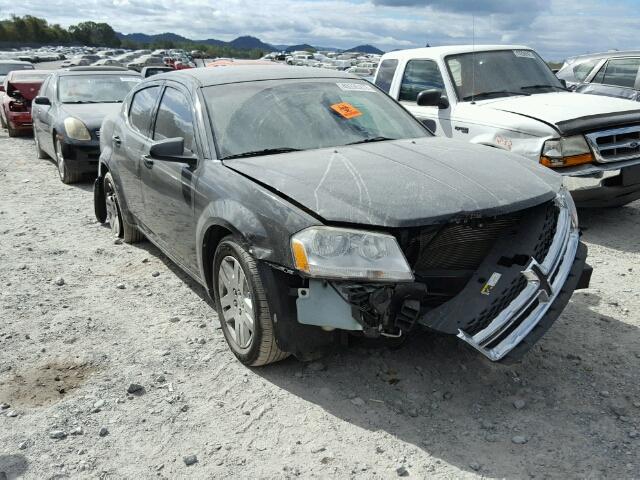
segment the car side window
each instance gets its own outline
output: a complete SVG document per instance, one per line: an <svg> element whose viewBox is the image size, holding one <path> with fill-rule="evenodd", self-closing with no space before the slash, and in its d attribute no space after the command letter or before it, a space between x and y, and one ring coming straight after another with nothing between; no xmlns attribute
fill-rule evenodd
<svg viewBox="0 0 640 480"><path fill-rule="evenodd" d="M381 62L375 81L375 85L385 92L389 93L391 84L398 64L398 60L394 59L389 59Z"/></svg>
<svg viewBox="0 0 640 480"><path fill-rule="evenodd" d="M587 61L583 62L573 67L573 74L576 82L583 82L585 79L591 72L596 65L601 59L594 59Z"/></svg>
<svg viewBox="0 0 640 480"><path fill-rule="evenodd" d="M613 85L623 87L634 88L640 65L640 58L622 58L609 60L596 76L593 81L595 83L600 83L608 85Z"/></svg>
<svg viewBox="0 0 640 480"><path fill-rule="evenodd" d="M193 144L194 134L193 119L191 111L191 104L185 95L179 91L171 87L167 87L161 101L156 118L153 139L158 140L180 137L184 138L184 149L193 152L194 148Z"/></svg>
<svg viewBox="0 0 640 480"><path fill-rule="evenodd" d="M431 60L412 60L407 63L400 88L399 101L406 101L415 102L418 94L423 90L434 89L441 89L444 94L445 89L443 79L439 68L436 62Z"/></svg>
<svg viewBox="0 0 640 480"><path fill-rule="evenodd" d="M129 108L129 121L132 127L139 133L145 136L148 136L152 112L156 102L160 90L160 86L154 86L137 91L134 95Z"/></svg>

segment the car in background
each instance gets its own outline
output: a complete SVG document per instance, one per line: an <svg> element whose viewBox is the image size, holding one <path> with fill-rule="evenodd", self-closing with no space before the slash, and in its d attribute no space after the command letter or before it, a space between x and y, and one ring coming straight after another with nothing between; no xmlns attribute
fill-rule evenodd
<svg viewBox="0 0 640 480"><path fill-rule="evenodd" d="M120 62L114 59L110 58L106 58L99 60L91 64L91 66L110 66L123 67L124 65Z"/></svg>
<svg viewBox="0 0 640 480"><path fill-rule="evenodd" d="M65 68L81 66L88 66L97 61L101 59L101 57L97 55L89 54L82 55L76 56L70 59L65 60L61 63L60 68Z"/></svg>
<svg viewBox="0 0 640 480"><path fill-rule="evenodd" d="M622 56L613 56L602 59L590 73L585 77L583 81L575 86L575 92L582 93L600 95L627 99L637 101L640 99L640 52L636 53L629 53Z"/></svg>
<svg viewBox="0 0 640 480"><path fill-rule="evenodd" d="M10 137L14 137L20 134L28 133L32 132L32 120L31 113L32 101L37 95L41 85L45 79L51 72L47 70L13 70L4 78L3 87L5 93L2 99L0 114L0 118L3 128L7 128Z"/></svg>
<svg viewBox="0 0 640 480"><path fill-rule="evenodd" d="M0 83L2 83L9 72L17 70L34 70L35 68L33 64L29 62L16 60L0 60Z"/></svg>
<svg viewBox="0 0 640 480"><path fill-rule="evenodd" d="M377 70L375 84L400 102L434 133L517 153L534 162L548 167L563 175L565 185L570 189L577 204L582 207L611 207L624 205L640 198L640 111L637 104L628 100L576 94L567 90L536 52L525 46L492 45L486 46L461 45L396 51L384 55Z"/></svg>
<svg viewBox="0 0 640 480"><path fill-rule="evenodd" d="M61 181L66 184L77 182L83 174L89 173L96 174L98 165L100 126L105 116L118 110L127 94L142 79L138 73L115 67L79 67L66 70L53 71L43 84L38 95L33 102L32 110L34 137L38 158L51 157L56 162Z"/></svg>
<svg viewBox="0 0 640 480"><path fill-rule="evenodd" d="M632 51L614 51L588 54L567 58L561 68L556 72L556 76L561 80L565 82L568 88L573 89L579 85L586 82L589 77L593 78L601 69L608 60L613 58L640 57L640 50Z"/></svg>
<svg viewBox="0 0 640 480"><path fill-rule="evenodd" d="M163 61L162 57L154 55L144 55L125 65L128 69L140 72L144 67L157 66L166 66Z"/></svg>
<svg viewBox="0 0 640 480"><path fill-rule="evenodd" d="M141 73L142 78L146 78L155 75L163 73L171 72L175 70L173 67L165 66L153 66L147 67L142 68Z"/></svg>
<svg viewBox="0 0 640 480"><path fill-rule="evenodd" d="M562 178L551 170L504 151L435 137L394 100L357 76L321 69L271 65L193 69L146 79L129 94L120 112L105 118L101 132L100 171L93 188L96 219L111 226L113 235L132 243L146 237L205 288L214 301L222 331L231 350L243 364L257 366L281 360L292 353L302 359L312 358L350 334L375 338L414 336L425 329L457 337L493 361L516 361L553 325L575 289L589 285L590 268L585 266L586 248L580 241L577 214L569 193L561 187Z"/></svg>

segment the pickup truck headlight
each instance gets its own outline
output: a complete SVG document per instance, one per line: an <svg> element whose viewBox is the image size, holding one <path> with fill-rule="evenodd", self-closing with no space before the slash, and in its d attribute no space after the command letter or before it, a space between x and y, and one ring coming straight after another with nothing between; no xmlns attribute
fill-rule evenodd
<svg viewBox="0 0 640 480"><path fill-rule="evenodd" d="M390 235L372 232L320 226L308 228L292 236L291 245L295 266L300 272L312 277L374 281L412 281L414 276L395 238Z"/></svg>
<svg viewBox="0 0 640 480"><path fill-rule="evenodd" d="M583 164L592 163L594 158L584 136L580 135L566 137L558 139L548 140L544 143L540 159L540 163L548 167L555 168L573 166Z"/></svg>
<svg viewBox="0 0 640 480"><path fill-rule="evenodd" d="M67 136L72 139L86 141L91 140L91 136L87 128L82 121L76 118L72 117L67 117L64 121L64 125Z"/></svg>

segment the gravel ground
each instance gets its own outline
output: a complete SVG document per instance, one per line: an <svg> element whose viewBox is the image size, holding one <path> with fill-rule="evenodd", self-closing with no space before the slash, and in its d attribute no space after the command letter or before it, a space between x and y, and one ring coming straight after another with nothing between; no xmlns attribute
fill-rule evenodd
<svg viewBox="0 0 640 480"><path fill-rule="evenodd" d="M192 282L148 242L133 246L117 243L93 216L91 183L63 186L51 160L37 160L31 138L9 139L3 131L0 138L0 401L0 440L0 478L46 479L51 478L393 478L401 475L416 478L640 478L640 278L640 202L622 209L581 212L594 273L591 290L578 292L555 326L520 365L508 367L489 363L451 339L421 334L397 351L362 343L339 349L321 361L306 365L292 359L260 369L245 368L229 353L216 318L202 288Z"/></svg>

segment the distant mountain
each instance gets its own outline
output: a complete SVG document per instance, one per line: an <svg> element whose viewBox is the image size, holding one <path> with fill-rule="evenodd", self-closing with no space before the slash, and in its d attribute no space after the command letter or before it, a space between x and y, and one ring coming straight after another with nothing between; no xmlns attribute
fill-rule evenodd
<svg viewBox="0 0 640 480"><path fill-rule="evenodd" d="M371 45L365 44L367 45L360 45L344 51L347 52L354 52L370 54L374 54L381 55L385 53L381 50Z"/></svg>
<svg viewBox="0 0 640 480"><path fill-rule="evenodd" d="M299 44L297 45L293 45L289 46L284 49L286 52L301 51L305 51L314 52L318 49L308 44Z"/></svg>
<svg viewBox="0 0 640 480"><path fill-rule="evenodd" d="M228 42L228 45L234 48L244 50L259 49L267 51L271 51L275 49L275 47L271 45L265 43L255 37L249 36L241 36L230 42Z"/></svg>
<svg viewBox="0 0 640 480"><path fill-rule="evenodd" d="M166 42L171 42L176 45L185 44L202 44L214 46L229 47L238 50L261 50L267 53L273 51L285 51L290 52L299 50L314 51L359 52L373 54L380 54L385 53L380 50L370 45L362 45L346 50L330 47L315 47L308 44L286 45L273 45L265 43L253 36L241 36L229 42L216 39L194 40L169 32L151 35L141 33L135 33L127 34L117 33L119 40L128 40L140 44L148 44Z"/></svg>

